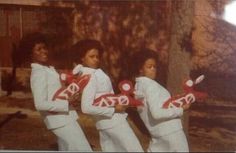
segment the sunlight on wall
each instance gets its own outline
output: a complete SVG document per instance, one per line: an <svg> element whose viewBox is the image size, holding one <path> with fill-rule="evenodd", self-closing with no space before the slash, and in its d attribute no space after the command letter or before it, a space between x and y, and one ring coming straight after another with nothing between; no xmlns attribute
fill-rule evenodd
<svg viewBox="0 0 236 153"><path fill-rule="evenodd" d="M230 23L234 25L236 25L236 1L234 1L225 6L225 10L224 12L223 19Z"/></svg>

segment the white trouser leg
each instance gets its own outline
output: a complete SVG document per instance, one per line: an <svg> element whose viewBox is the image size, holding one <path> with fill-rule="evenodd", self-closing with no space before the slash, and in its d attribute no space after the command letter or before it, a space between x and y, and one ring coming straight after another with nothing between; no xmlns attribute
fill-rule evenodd
<svg viewBox="0 0 236 153"><path fill-rule="evenodd" d="M149 147L147 151L150 152L189 152L188 143L186 139L186 137L183 130L179 130L179 131L174 132L168 135L156 138L152 138L152 142L151 140Z"/></svg>
<svg viewBox="0 0 236 153"><path fill-rule="evenodd" d="M171 145L172 147L174 152L189 152L189 149L187 140L185 134L183 130L179 130L181 131L176 132L174 137L170 138L171 140L172 138ZM175 139L175 141L172 140Z"/></svg>
<svg viewBox="0 0 236 153"><path fill-rule="evenodd" d="M101 145L103 149L102 151L109 152L143 152L143 150L140 143L138 139L129 125L127 121L113 128L108 129L100 131L102 138L100 139L101 141Z"/></svg>
<svg viewBox="0 0 236 153"><path fill-rule="evenodd" d="M67 147L67 145L64 141L64 140L58 137L57 137L58 151L64 151L69 150L65 147Z"/></svg>
<svg viewBox="0 0 236 153"><path fill-rule="evenodd" d="M63 127L52 130L54 134L58 137L59 141L62 145L62 146L63 147L59 147L59 149L67 149L63 151L82 151L86 152L87 151L91 152L92 150L88 142L86 137L85 137L84 133L81 128L77 122L75 122L64 126ZM64 145L65 143L65 146L63 146Z"/></svg>
<svg viewBox="0 0 236 153"><path fill-rule="evenodd" d="M100 142L101 148L103 152L116 152L116 150L114 144L109 135L105 130L101 130L103 131L99 131Z"/></svg>

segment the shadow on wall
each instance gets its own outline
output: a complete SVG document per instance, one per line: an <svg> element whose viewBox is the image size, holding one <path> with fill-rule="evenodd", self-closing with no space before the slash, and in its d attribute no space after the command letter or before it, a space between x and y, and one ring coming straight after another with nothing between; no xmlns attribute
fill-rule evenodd
<svg viewBox="0 0 236 153"><path fill-rule="evenodd" d="M11 85L14 93L14 91L21 91L26 93L31 91L30 86L30 69L23 68L19 68L17 71L16 75L16 79L12 82L11 81L12 73L11 75L12 69L13 68L2 68L1 71L1 82L2 90L4 91L8 91Z"/></svg>

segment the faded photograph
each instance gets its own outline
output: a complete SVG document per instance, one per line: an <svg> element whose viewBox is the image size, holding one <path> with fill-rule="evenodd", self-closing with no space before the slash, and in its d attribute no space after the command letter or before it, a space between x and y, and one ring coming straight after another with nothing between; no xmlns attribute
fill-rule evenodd
<svg viewBox="0 0 236 153"><path fill-rule="evenodd" d="M0 0L0 151L58 151L99 152L236 152L236 54L236 0L123 0L117 1L103 0Z"/></svg>

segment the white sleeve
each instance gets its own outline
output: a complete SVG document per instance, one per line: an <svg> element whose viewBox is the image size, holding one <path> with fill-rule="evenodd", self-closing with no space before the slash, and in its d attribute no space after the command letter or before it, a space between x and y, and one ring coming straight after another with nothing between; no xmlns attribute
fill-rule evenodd
<svg viewBox="0 0 236 153"><path fill-rule="evenodd" d="M81 106L82 112L88 114L101 116L112 117L115 111L114 107L104 107L96 106L92 105L95 99L96 93L96 87L97 85L95 75L91 75L91 77L88 83L84 89L82 95L81 102Z"/></svg>
<svg viewBox="0 0 236 153"><path fill-rule="evenodd" d="M64 100L62 100L48 101L48 94L47 79L47 75L45 71L41 70L35 70L37 71L32 71L31 78L31 88L33 95L34 100L34 104L37 110L40 111L44 111L61 112L68 112L69 110L68 101Z"/></svg>
<svg viewBox="0 0 236 153"><path fill-rule="evenodd" d="M144 93L146 98L147 104L153 118L157 120L167 120L175 118L177 118L183 115L183 109L181 108L170 108L166 109L162 108L162 104L167 100L166 97L165 93L161 93L161 90L156 86L152 84L148 84L144 85Z"/></svg>

